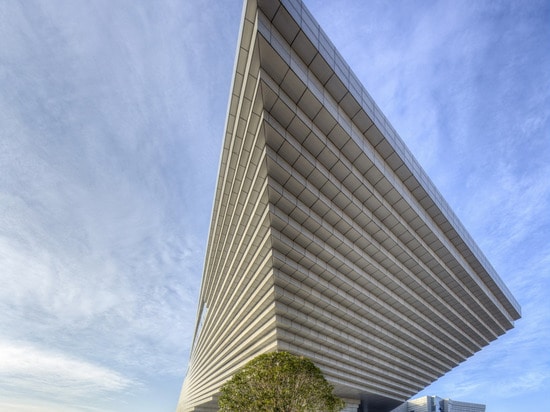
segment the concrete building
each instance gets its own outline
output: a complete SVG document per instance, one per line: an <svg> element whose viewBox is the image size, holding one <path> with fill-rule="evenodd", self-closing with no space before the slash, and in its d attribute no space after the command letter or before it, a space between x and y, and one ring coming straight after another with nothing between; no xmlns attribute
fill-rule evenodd
<svg viewBox="0 0 550 412"><path fill-rule="evenodd" d="M419 398L407 401L391 412L485 412L486 406L482 404L458 401L450 399L443 399L437 396L424 396Z"/></svg>
<svg viewBox="0 0 550 412"><path fill-rule="evenodd" d="M520 307L390 124L300 0L249 0L245 2L210 230L192 352L177 411L216 410L219 387L250 359L266 351L285 350L311 358L335 387L335 393L347 401L346 411L390 411L507 331L520 316Z"/></svg>

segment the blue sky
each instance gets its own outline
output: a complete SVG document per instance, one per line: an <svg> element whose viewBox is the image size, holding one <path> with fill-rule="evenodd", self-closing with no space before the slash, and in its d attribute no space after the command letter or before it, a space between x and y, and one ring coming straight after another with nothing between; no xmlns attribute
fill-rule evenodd
<svg viewBox="0 0 550 412"><path fill-rule="evenodd" d="M4 1L0 2L0 308L0 411L171 411L175 408L189 355L241 12L241 1L202 2L197 0L129 1ZM422 393L486 403L488 412L509 412L545 406L550 388L550 40L550 1L334 1L308 0L308 6L480 246L522 306L523 316L514 329L436 382Z"/></svg>

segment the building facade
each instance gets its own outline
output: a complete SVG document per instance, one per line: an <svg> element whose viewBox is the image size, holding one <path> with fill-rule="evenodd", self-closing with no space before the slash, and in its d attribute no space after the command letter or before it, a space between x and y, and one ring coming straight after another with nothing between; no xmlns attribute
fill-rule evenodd
<svg viewBox="0 0 550 412"><path fill-rule="evenodd" d="M407 401L391 412L485 412L486 408L485 404L481 404L459 401L453 400L448 398L444 399L437 396L425 396Z"/></svg>
<svg viewBox="0 0 550 412"><path fill-rule="evenodd" d="M514 326L521 313L518 304L360 82L300 0L245 0L227 120L190 361L177 411L216 410L219 387L256 354L283 349L312 359L335 387L335 394L347 400L347 411L390 411Z"/></svg>

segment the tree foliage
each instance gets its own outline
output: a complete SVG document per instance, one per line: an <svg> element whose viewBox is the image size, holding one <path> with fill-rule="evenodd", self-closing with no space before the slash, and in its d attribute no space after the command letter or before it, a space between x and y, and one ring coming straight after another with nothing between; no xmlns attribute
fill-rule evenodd
<svg viewBox="0 0 550 412"><path fill-rule="evenodd" d="M259 355L248 363L228 381L222 387L219 402L220 411L227 412L337 412L343 408L344 402L332 394L333 386L327 382L319 368L311 361L304 357L299 357L286 352L276 352Z"/></svg>

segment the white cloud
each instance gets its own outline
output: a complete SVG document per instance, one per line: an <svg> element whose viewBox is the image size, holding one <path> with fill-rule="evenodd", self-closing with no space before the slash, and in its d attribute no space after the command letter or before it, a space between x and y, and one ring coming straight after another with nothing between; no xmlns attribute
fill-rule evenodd
<svg viewBox="0 0 550 412"><path fill-rule="evenodd" d="M0 51L3 62L1 82L0 121L3 125L0 146L0 259L2 263L0 297L0 339L22 339L79 356L90 353L102 363L143 376L167 374L181 380L187 359L186 343L191 341L189 324L193 324L212 194L227 96L222 92L214 150L211 154L203 145L210 140L196 138L214 130L210 117L211 94L196 92L197 85L189 79L214 87L225 79L200 68L206 65L215 72L224 66L204 61L210 45L196 41L197 31L204 30L201 24L212 25L209 36L222 36L225 29L214 30L215 24L204 11L200 23L189 18L198 14L177 2L160 7L143 4L114 6L108 2L78 5L68 2L62 7L48 3L7 7L0 17L1 28L9 44ZM229 78L232 63L228 62L225 77Z"/></svg>
<svg viewBox="0 0 550 412"><path fill-rule="evenodd" d="M15 412L78 412L106 412L106 410L102 408L97 408L86 405L72 404L64 404L34 399L21 399L13 398L11 399L0 399L0 410L4 411Z"/></svg>
<svg viewBox="0 0 550 412"><path fill-rule="evenodd" d="M129 390L136 387L139 383L109 368L81 359L68 356L63 353L47 350L25 342L16 342L0 341L0 406L9 406L10 410L53 410L52 405L55 405L55 410L70 410L70 405L92 403L95 398L108 396L108 394Z"/></svg>
<svg viewBox="0 0 550 412"><path fill-rule="evenodd" d="M519 373L512 378L506 379L503 383L502 381L497 385L491 386L491 390L496 396L504 398L514 397L520 395L539 390L544 387L550 377L550 372L541 370L539 371L526 371L522 373Z"/></svg>

